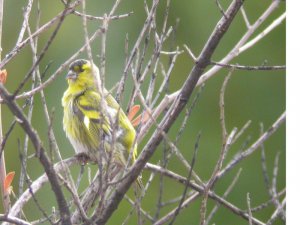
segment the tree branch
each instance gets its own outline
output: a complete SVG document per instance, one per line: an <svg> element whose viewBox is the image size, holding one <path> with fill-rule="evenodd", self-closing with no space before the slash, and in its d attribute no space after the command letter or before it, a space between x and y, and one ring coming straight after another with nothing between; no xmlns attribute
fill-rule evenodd
<svg viewBox="0 0 300 225"><path fill-rule="evenodd" d="M202 74L205 68L209 65L211 57L219 43L222 38L228 29L235 16L239 10L244 1L242 0L234 0L231 4L226 12L227 19L224 17L219 21L202 51L198 58L196 63L189 75L175 103L171 108L163 120L160 124L159 127L145 147L137 160L129 171L130 175L119 184L117 185L116 190L112 195L107 204L103 210L96 224L105 224L117 207L130 186L136 179L146 163L154 153L156 148L161 141L163 137L162 132L167 132L186 104L192 92L195 87L198 80Z"/></svg>
<svg viewBox="0 0 300 225"><path fill-rule="evenodd" d="M33 128L19 107L13 100L12 95L9 94L2 84L0 84L0 94L12 113L21 121L20 124L23 129L28 135L31 141L34 146L36 153L36 155L39 159L47 175L56 198L57 203L59 208L61 219L63 224L71 224L70 217L70 212L65 198L58 180L58 178L52 164L48 158L46 154L45 150L42 145L42 143L37 133Z"/></svg>

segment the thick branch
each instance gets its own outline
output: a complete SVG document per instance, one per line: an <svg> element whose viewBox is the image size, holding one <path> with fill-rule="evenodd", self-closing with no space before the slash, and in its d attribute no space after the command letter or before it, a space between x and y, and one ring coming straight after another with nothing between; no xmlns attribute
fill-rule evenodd
<svg viewBox="0 0 300 225"><path fill-rule="evenodd" d="M36 152L36 155L39 159L47 175L56 198L58 205L61 218L62 224L71 224L70 219L70 212L66 201L60 185L55 171L52 164L48 158L42 145L42 143L37 133L33 128L25 116L20 108L12 99L12 97L4 87L1 83L0 85L0 94L12 113L21 121L20 124L24 131L27 133L33 144Z"/></svg>
<svg viewBox="0 0 300 225"><path fill-rule="evenodd" d="M182 90L174 104L166 115L164 120L160 123L159 128L153 135L150 140L143 150L138 159L132 167L133 168L129 171L130 175L121 182L116 188L116 191L112 195L106 206L101 213L100 218L97 222L97 224L105 224L117 207L130 186L136 179L146 163L148 161L163 138L162 132L168 132L168 131L186 104L191 94L204 70L210 63L211 57L219 43L221 39L224 35L228 29L235 16L242 5L244 1L242 0L234 0L231 4L226 12L227 18L223 17L218 23L215 28L201 53L197 60L196 64L192 69L186 81L181 90Z"/></svg>
<svg viewBox="0 0 300 225"><path fill-rule="evenodd" d="M7 215L0 215L0 221L6 221L10 223L10 224L23 225L29 225L32 223L27 222L16 217L14 217Z"/></svg>

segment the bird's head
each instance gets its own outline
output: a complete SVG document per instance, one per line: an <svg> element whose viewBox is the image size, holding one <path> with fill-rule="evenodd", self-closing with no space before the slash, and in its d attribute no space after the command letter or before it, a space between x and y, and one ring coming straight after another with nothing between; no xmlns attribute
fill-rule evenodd
<svg viewBox="0 0 300 225"><path fill-rule="evenodd" d="M99 72L99 70L96 65L91 63L90 61L83 59L78 59L70 64L69 69L69 70L66 77L68 81L69 86L72 88L81 89L90 88L94 88L96 83L95 80L95 76L98 76Z"/></svg>

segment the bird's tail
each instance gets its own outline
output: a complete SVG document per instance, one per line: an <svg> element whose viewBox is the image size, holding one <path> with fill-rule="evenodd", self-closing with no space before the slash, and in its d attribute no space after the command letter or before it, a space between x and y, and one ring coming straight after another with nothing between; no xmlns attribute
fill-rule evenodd
<svg viewBox="0 0 300 225"><path fill-rule="evenodd" d="M143 184L142 181L142 176L139 176L135 182L134 187L135 194L139 197L143 197L145 193L145 189Z"/></svg>

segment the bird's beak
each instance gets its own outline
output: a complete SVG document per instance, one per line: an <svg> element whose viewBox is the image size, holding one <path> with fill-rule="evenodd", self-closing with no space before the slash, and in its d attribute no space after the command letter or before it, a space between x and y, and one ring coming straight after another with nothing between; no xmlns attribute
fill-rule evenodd
<svg viewBox="0 0 300 225"><path fill-rule="evenodd" d="M71 80L69 79L74 80L77 78L77 74L75 72L71 71L69 71L66 76L66 79Z"/></svg>

